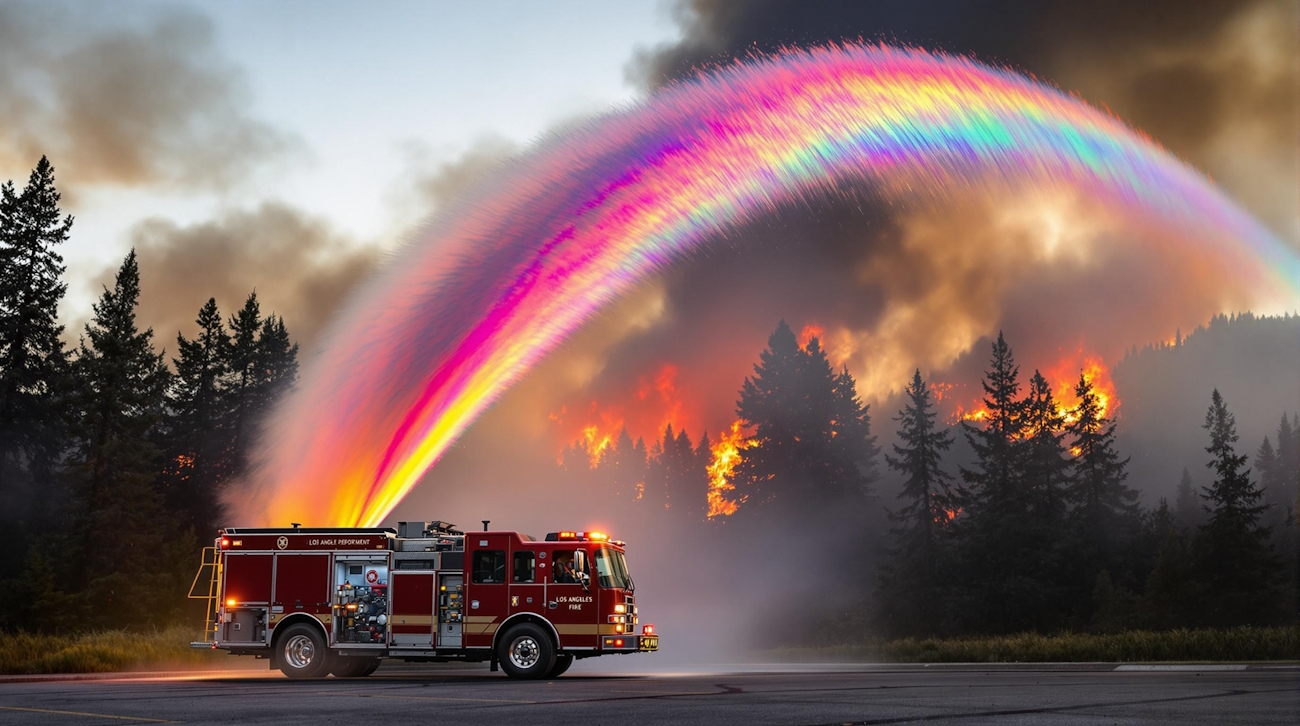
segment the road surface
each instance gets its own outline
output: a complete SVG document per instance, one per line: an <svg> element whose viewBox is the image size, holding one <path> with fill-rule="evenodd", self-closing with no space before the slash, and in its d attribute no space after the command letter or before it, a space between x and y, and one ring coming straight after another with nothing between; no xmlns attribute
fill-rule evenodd
<svg viewBox="0 0 1300 726"><path fill-rule="evenodd" d="M584 724L786 724L1005 723L1028 724L1300 724L1300 671L1294 667L1188 666L1173 670L1116 670L1114 666L731 666L633 674L603 674L596 663L551 682L517 682L481 669L386 666L369 678L296 682L258 671L97 678L88 680L0 681L0 724L68 724L231 723L391 725L406 724Z"/></svg>

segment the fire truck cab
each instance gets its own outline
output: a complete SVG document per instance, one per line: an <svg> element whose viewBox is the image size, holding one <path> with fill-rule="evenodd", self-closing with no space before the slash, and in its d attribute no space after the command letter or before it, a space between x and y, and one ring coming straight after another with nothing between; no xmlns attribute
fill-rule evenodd
<svg viewBox="0 0 1300 726"><path fill-rule="evenodd" d="M207 584L207 594L190 594L210 601L206 639L191 645L264 658L290 678L367 676L386 658L434 662L457 660L489 663L515 678L559 677L577 658L658 650L658 636L652 624L641 624L625 559L625 545L597 532L562 531L548 534L543 542L517 532L487 530L468 534L443 521L399 523L398 528L228 528L221 530L194 582Z"/></svg>

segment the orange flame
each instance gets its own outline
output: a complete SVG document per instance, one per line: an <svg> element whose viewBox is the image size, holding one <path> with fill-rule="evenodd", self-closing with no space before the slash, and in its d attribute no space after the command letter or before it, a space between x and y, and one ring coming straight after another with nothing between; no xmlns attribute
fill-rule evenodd
<svg viewBox="0 0 1300 726"><path fill-rule="evenodd" d="M1059 413L1068 424L1077 420L1076 409L1081 401L1074 393L1080 374L1091 384L1097 399L1099 415L1114 418L1118 413L1120 401L1108 368L1100 358L1091 354L1085 354L1081 349L1072 355L1066 357L1043 373L1051 384Z"/></svg>
<svg viewBox="0 0 1300 726"><path fill-rule="evenodd" d="M744 499L736 500L729 498L735 488L731 481L741 451L754 444L753 440L747 438L742 430L740 421L735 421L728 430L721 433L718 441L711 446L711 460L707 468L710 486L707 495L708 508L707 516L710 520L720 516L728 516L735 513Z"/></svg>
<svg viewBox="0 0 1300 726"><path fill-rule="evenodd" d="M798 342L801 347L806 347L813 337L818 338L820 343L825 346L826 339L823 327L815 323L809 323L804 325L798 336Z"/></svg>

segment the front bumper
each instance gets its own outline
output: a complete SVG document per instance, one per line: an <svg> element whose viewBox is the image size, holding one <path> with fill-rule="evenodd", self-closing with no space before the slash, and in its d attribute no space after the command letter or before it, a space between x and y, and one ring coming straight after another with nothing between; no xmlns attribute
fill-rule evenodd
<svg viewBox="0 0 1300 726"><path fill-rule="evenodd" d="M618 653L647 652L657 651L659 647L659 634L639 635L634 634L622 635L602 636L601 650L605 652Z"/></svg>

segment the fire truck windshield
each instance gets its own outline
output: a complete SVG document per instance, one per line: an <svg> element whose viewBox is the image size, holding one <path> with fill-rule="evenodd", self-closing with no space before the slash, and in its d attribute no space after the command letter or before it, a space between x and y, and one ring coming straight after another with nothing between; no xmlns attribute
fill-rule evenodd
<svg viewBox="0 0 1300 726"><path fill-rule="evenodd" d="M606 547L599 547L594 554L599 586L604 587L631 588L631 579L628 573L625 558L622 552Z"/></svg>

